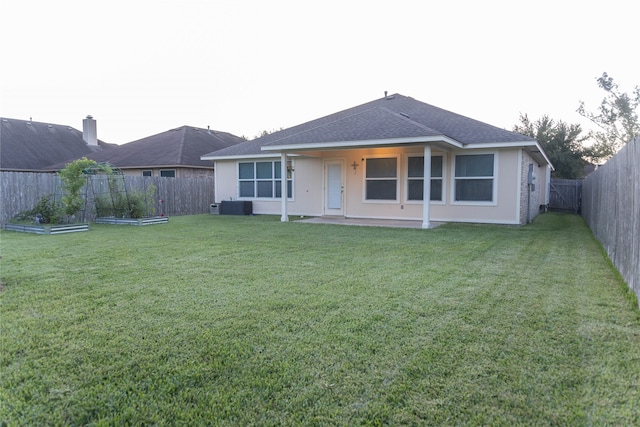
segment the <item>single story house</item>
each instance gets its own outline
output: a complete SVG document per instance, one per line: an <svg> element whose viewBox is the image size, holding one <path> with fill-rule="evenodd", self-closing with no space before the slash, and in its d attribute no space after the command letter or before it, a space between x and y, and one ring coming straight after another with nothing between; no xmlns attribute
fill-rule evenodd
<svg viewBox="0 0 640 427"><path fill-rule="evenodd" d="M118 145L107 151L91 153L85 157L100 162L106 162L120 169L126 176L151 176L189 178L213 178L213 164L200 158L204 154L214 150L218 150L233 146L245 140L230 133L184 125L180 127L124 144ZM61 169L65 164L54 164L49 167L54 170Z"/></svg>
<svg viewBox="0 0 640 427"><path fill-rule="evenodd" d="M284 222L291 215L347 217L422 221L422 228L429 228L432 221L510 224L526 224L548 203L550 173L553 167L536 139L490 125L398 94L384 97L370 102L202 156L203 160L215 161L216 202L231 200L250 201L255 214L279 214ZM426 186L424 177L431 177Z"/></svg>
<svg viewBox="0 0 640 427"><path fill-rule="evenodd" d="M79 131L71 126L8 118L0 118L0 170L18 172L44 172L51 163L62 163L103 151L108 151L116 145L106 143L97 139L96 128L96 122L90 115L83 120L83 130Z"/></svg>

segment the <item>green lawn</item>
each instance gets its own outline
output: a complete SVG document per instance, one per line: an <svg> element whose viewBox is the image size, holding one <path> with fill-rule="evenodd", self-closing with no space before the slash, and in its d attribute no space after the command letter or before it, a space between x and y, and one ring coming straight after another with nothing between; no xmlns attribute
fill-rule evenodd
<svg viewBox="0 0 640 427"><path fill-rule="evenodd" d="M544 214L527 227L446 225L430 230L281 223L278 217L191 216L171 218L168 224L140 227L93 224L90 232L51 236L1 232L0 353L0 425L372 425L640 425L640 315L626 288L580 216Z"/></svg>

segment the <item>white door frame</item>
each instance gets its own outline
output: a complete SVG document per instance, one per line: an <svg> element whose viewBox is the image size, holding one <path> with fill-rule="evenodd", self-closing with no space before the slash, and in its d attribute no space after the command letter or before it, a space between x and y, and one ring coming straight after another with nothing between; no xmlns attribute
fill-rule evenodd
<svg viewBox="0 0 640 427"><path fill-rule="evenodd" d="M324 172L323 193L323 215L328 216L345 216L345 193L346 189L345 168L345 159L325 159L323 167Z"/></svg>

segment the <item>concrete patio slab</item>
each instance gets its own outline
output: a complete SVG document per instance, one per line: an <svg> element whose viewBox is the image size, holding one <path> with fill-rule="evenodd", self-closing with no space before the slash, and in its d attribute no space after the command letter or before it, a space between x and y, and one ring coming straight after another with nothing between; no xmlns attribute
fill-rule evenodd
<svg viewBox="0 0 640 427"><path fill-rule="evenodd" d="M298 222L317 224L351 225L354 226L372 226L381 227L404 228L413 228L422 229L422 221L406 220L373 219L359 218L327 217L313 217L311 218L298 220ZM432 229L444 224L443 222L434 222L432 221L429 228Z"/></svg>

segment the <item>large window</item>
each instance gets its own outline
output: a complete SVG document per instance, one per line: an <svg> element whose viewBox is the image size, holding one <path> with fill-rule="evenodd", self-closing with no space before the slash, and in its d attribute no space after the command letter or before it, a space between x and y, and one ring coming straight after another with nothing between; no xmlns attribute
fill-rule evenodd
<svg viewBox="0 0 640 427"><path fill-rule="evenodd" d="M489 202L493 201L494 173L494 154L480 154L476 155L457 155L455 158L455 201Z"/></svg>
<svg viewBox="0 0 640 427"><path fill-rule="evenodd" d="M239 197L244 198L281 198L281 161L261 161L259 162L241 162L238 164L239 182ZM291 162L287 162L287 197L292 198L292 175Z"/></svg>
<svg viewBox="0 0 640 427"><path fill-rule="evenodd" d="M174 170L160 170L160 177L168 177L175 178L176 176L176 171Z"/></svg>
<svg viewBox="0 0 640 427"><path fill-rule="evenodd" d="M408 166L407 199L413 201L422 201L424 189L424 157L408 157ZM442 201L443 187L443 156L431 156L430 201Z"/></svg>
<svg viewBox="0 0 640 427"><path fill-rule="evenodd" d="M393 157L391 158L369 158L366 162L366 200L397 200L397 158Z"/></svg>

